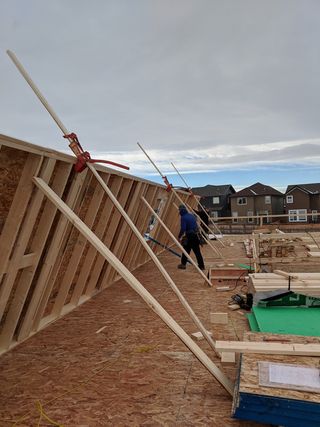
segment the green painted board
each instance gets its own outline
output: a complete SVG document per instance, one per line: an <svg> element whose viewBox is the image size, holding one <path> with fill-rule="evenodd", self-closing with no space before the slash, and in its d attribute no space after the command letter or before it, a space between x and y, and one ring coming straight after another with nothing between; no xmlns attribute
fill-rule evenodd
<svg viewBox="0 0 320 427"><path fill-rule="evenodd" d="M254 307L253 312L257 322L260 332L268 332L280 334L288 334L308 336L320 336L320 308L290 307L267 307L269 308Z"/></svg>
<svg viewBox="0 0 320 427"><path fill-rule="evenodd" d="M254 314L255 313L248 313L246 314L248 319L251 331L258 332L260 332L260 330Z"/></svg>

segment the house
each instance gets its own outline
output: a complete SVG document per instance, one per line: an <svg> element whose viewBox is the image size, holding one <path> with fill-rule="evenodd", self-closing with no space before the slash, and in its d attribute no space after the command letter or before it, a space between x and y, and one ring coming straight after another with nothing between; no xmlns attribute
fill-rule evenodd
<svg viewBox="0 0 320 427"><path fill-rule="evenodd" d="M232 185L228 184L229 185L207 185L203 187L197 187L192 189L193 193L200 196L200 202L203 206L209 210L209 215L213 218L231 216L230 203L230 196L235 193L235 191Z"/></svg>
<svg viewBox="0 0 320 427"><path fill-rule="evenodd" d="M283 214L283 194L277 190L271 187L258 182L231 195L231 207L233 222L259 223L259 219L250 218L238 220L238 217L247 216L270 215ZM264 222L268 223L270 218L266 218Z"/></svg>
<svg viewBox="0 0 320 427"><path fill-rule="evenodd" d="M301 184L289 185L286 190L285 195L285 213L289 214L289 222L320 222L320 216L316 215L320 212L320 183L312 183L310 184ZM313 215L306 215L311 214Z"/></svg>

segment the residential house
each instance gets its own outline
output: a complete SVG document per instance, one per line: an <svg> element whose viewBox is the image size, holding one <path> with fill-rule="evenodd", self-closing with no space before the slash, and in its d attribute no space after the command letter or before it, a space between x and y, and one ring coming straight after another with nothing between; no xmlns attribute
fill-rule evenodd
<svg viewBox="0 0 320 427"><path fill-rule="evenodd" d="M268 215L284 214L283 201L284 195L276 189L258 182L231 195L231 207L233 222L260 223L259 218L238 219L238 217L246 216L251 217L259 215L260 216L266 216L265 223L270 222Z"/></svg>
<svg viewBox="0 0 320 427"><path fill-rule="evenodd" d="M289 222L320 222L320 216L316 215L320 212L320 183L313 183L311 184L303 184L289 185L286 190L285 195L285 213L289 214ZM313 214L308 216L307 214Z"/></svg>
<svg viewBox="0 0 320 427"><path fill-rule="evenodd" d="M200 202L203 206L209 210L210 216L214 218L221 217L226 217L231 215L230 202L230 196L235 193L235 191L232 185L228 184L229 185L207 185L203 187L197 187L192 189L193 193L200 196Z"/></svg>

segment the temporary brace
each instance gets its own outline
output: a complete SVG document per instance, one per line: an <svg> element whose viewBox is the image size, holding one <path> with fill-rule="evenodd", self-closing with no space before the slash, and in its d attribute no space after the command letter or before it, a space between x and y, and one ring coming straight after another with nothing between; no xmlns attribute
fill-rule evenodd
<svg viewBox="0 0 320 427"><path fill-rule="evenodd" d="M149 240L154 243L157 244L165 249L176 256L180 258L181 258L181 254L173 250L166 245L149 236L145 235L146 239ZM187 259L187 263L190 263L189 259L188 261Z"/></svg>
<svg viewBox="0 0 320 427"><path fill-rule="evenodd" d="M76 172L80 173L87 167L87 163L101 163L108 164L128 170L129 170L129 167L111 161L99 159L92 159L88 151L84 151L80 143L76 134L73 133L63 135L63 137L71 141L69 145L70 148L77 157L77 161L74 167Z"/></svg>
<svg viewBox="0 0 320 427"><path fill-rule="evenodd" d="M34 177L34 181L37 186L42 189L49 198L68 218L75 227L81 232L86 230L83 234L87 239L107 260L127 282L137 290L137 283L142 292L138 292L147 303L162 319L184 343L217 380L221 383L228 392L233 395L234 384L224 374L193 341L185 332L163 309L159 304L142 286L132 274L92 232L61 200L56 200L56 195L40 178ZM134 224L121 205L90 162L87 165L99 182L124 218L152 258L173 291L174 291L192 319L215 351L214 342L203 325L191 308L158 259L145 241ZM66 128L30 77L22 65L11 51L7 51L7 53L32 89L58 126L62 131L65 136L70 134ZM162 313L158 314L157 306ZM175 193L178 198L180 197Z"/></svg>

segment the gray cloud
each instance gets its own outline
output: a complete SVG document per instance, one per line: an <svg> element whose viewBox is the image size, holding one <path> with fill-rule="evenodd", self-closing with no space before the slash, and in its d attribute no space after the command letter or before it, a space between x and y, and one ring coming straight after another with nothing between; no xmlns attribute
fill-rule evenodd
<svg viewBox="0 0 320 427"><path fill-rule="evenodd" d="M317 0L241 0L216 1L212 0L160 0L151 2L147 0L96 0L90 3L83 0L27 1L1 0L0 33L0 124L2 133L58 149L66 148L61 133L14 68L4 51L9 48L14 50L69 130L77 132L84 147L94 152L136 159L136 142L140 141L147 149L156 150L164 165L179 156L183 170L204 170L236 164L241 168L262 160L268 164L268 153L250 152L250 145L272 146L276 141L287 141L289 146L273 152L273 161L310 163L311 153L320 156L317 143L296 145L297 140L316 140L320 135L320 122L318 116L320 109L320 60L318 51L320 4ZM243 147L242 151L229 156L234 147ZM219 150L219 157L214 157L214 148ZM141 166L148 167L141 158Z"/></svg>

